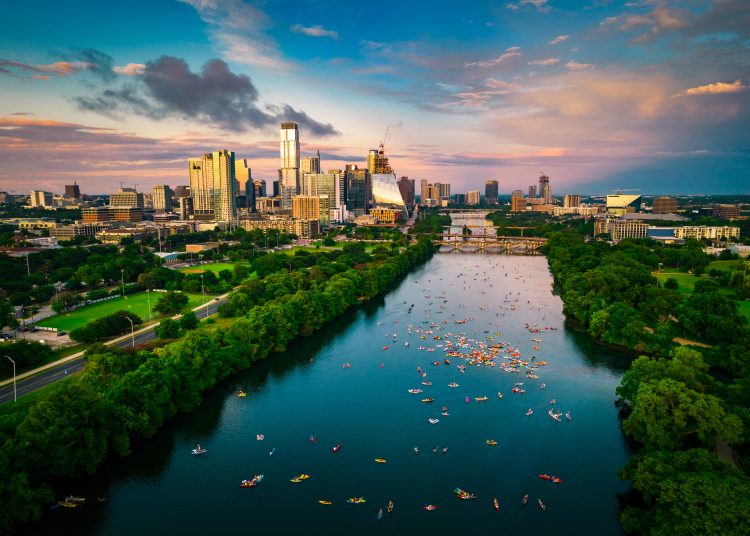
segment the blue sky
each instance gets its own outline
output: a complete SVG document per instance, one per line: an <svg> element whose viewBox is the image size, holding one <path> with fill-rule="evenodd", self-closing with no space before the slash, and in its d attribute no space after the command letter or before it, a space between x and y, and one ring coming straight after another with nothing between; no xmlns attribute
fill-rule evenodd
<svg viewBox="0 0 750 536"><path fill-rule="evenodd" d="M744 0L695 1L639 0L626 2L600 1L511 0L498 2L384 2L188 0L108 3L83 1L4 3L5 25L0 44L0 189L24 191L39 187L55 191L75 179L90 193L111 191L123 180L145 188L157 183L186 184L188 157L223 147L250 161L255 178L273 179L278 163L277 123L285 119L299 121L304 152L322 151L325 170L363 162L368 149L376 146L392 124L385 148L398 175L452 183L455 193L475 188L488 178L499 180L503 193L535 183L541 170L551 177L554 192L603 193L614 187L643 189L644 193L748 193L750 181L748 130L750 123L750 4Z"/></svg>

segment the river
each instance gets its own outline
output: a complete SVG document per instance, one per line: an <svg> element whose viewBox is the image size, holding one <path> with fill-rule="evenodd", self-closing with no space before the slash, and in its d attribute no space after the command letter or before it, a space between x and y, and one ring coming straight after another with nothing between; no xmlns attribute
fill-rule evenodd
<svg viewBox="0 0 750 536"><path fill-rule="evenodd" d="M288 350L224 381L206 395L198 409L170 420L153 439L137 443L130 457L108 461L94 477L72 483L64 492L90 497L85 507L52 510L32 529L40 534L220 534L254 532L282 534L452 534L545 533L595 535L619 534L617 492L626 491L616 474L628 459L613 400L628 357L595 345L586 335L565 329L560 299L552 293L552 280L544 257L441 253L404 278L390 293L365 305L311 337L292 344ZM537 370L538 380L501 370L499 363L508 361L505 346L498 355L498 366L469 366L466 360L450 357L451 365L445 365L442 344L457 342L463 332L469 345L504 343L519 350L523 359L548 362ZM547 413L552 398L559 411L570 411L572 419L555 422ZM238 483L260 472L266 476L256 488L243 490ZM453 493L458 486L479 496L475 501L459 501ZM377 513L391 499L394 511L377 520ZM564 481L558 484L538 478L539 474L555 474ZM208 450L202 457L189 454L198 442ZM289 479L304 472L312 478L293 484ZM365 497L365 504L347 504L347 497ZM523 382L524 394L511 393L516 382ZM492 497L499 498L500 512L493 510ZM527 331L526 324L543 329L538 334ZM538 497L548 506L545 512L536 505ZM521 507L523 494L529 494L529 505ZM235 395L241 388L249 393L244 399ZM422 507L429 503L439 507L431 512ZM406 392L414 388L424 389L421 395ZM432 404L420 402L423 397L435 398ZM456 366L467 363L464 374Z"/></svg>

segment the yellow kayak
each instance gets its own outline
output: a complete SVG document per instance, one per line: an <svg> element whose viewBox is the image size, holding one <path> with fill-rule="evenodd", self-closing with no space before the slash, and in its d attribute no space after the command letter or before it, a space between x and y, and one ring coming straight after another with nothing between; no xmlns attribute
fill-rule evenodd
<svg viewBox="0 0 750 536"><path fill-rule="evenodd" d="M374 461L377 463L386 463L386 460L384 459L375 459Z"/></svg>
<svg viewBox="0 0 750 536"><path fill-rule="evenodd" d="M326 500L319 500L318 502L323 505L331 505L332 503L332 501Z"/></svg>

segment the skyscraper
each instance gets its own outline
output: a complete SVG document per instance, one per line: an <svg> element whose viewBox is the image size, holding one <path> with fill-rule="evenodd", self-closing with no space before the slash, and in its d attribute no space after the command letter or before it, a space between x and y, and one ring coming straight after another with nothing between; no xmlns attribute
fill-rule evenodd
<svg viewBox="0 0 750 536"><path fill-rule="evenodd" d="M440 183L436 182L434 185L438 192L438 198L442 199L445 198L449 198L451 194L451 185L448 183Z"/></svg>
<svg viewBox="0 0 750 536"><path fill-rule="evenodd" d="M386 156L381 148L380 150L376 149L370 149L368 153L368 170L371 176L377 173L383 174L387 174L393 171Z"/></svg>
<svg viewBox="0 0 750 536"><path fill-rule="evenodd" d="M421 180L420 193L420 204L424 205L426 200L429 196L428 187L429 189L429 181L424 179Z"/></svg>
<svg viewBox="0 0 750 536"><path fill-rule="evenodd" d="M64 197L69 198L76 199L80 199L81 195L80 193L80 189L76 182L72 185L65 185L65 192Z"/></svg>
<svg viewBox="0 0 750 536"><path fill-rule="evenodd" d="M398 179L398 185L403 199L406 205L409 209L413 208L415 201L415 180L411 180L405 176Z"/></svg>
<svg viewBox="0 0 750 536"><path fill-rule="evenodd" d="M494 180L485 180L485 202L488 204L497 204L498 200L498 181Z"/></svg>
<svg viewBox="0 0 750 536"><path fill-rule="evenodd" d="M204 219L212 218L220 222L232 221L236 216L236 207L237 185L235 173L235 157L234 152L223 150L205 154L199 159L190 159L189 164L191 193L193 197L193 208L195 216Z"/></svg>
<svg viewBox="0 0 750 536"><path fill-rule="evenodd" d="M237 205L239 208L246 209L253 213L255 205L255 190L253 182L251 169L248 165L246 159L235 159L235 170L237 197Z"/></svg>
<svg viewBox="0 0 750 536"><path fill-rule="evenodd" d="M553 200L552 197L552 187L548 184L543 187L542 196L544 204L552 204Z"/></svg>
<svg viewBox="0 0 750 536"><path fill-rule="evenodd" d="M300 170L300 174L309 173L314 173L318 174L321 173L321 166L320 153L318 150L317 156L305 157L301 157Z"/></svg>
<svg viewBox="0 0 750 536"><path fill-rule="evenodd" d="M172 209L173 193L172 189L167 185L155 185L152 189L152 201L153 207L156 212L166 212Z"/></svg>
<svg viewBox="0 0 750 536"><path fill-rule="evenodd" d="M467 192L467 199L466 203L469 205L479 205L481 198L481 194L480 190L472 190Z"/></svg>
<svg viewBox="0 0 750 536"><path fill-rule="evenodd" d="M33 190L30 194L30 202L32 207L49 207L53 206L53 196L51 192Z"/></svg>
<svg viewBox="0 0 750 536"><path fill-rule="evenodd" d="M265 180L261 179L253 179L254 189L254 197L256 200L261 197L267 197L266 184Z"/></svg>
<svg viewBox="0 0 750 536"><path fill-rule="evenodd" d="M292 209L292 197L300 192L300 144L299 131L297 123L287 122L281 123L280 134L280 160L281 164L279 172L279 176L281 195L281 208L286 209Z"/></svg>
<svg viewBox="0 0 750 536"><path fill-rule="evenodd" d="M539 185L538 192L540 196L544 196L544 190L545 186L549 185L549 177L542 173L540 177L539 178Z"/></svg>
<svg viewBox="0 0 750 536"><path fill-rule="evenodd" d="M528 192L528 198L535 198L536 196L536 185L529 185Z"/></svg>
<svg viewBox="0 0 750 536"><path fill-rule="evenodd" d="M347 164L345 170L346 196L346 208L350 211L362 211L363 214L369 209L371 194L371 177L368 169L359 169L357 165L351 164Z"/></svg>
<svg viewBox="0 0 750 536"><path fill-rule="evenodd" d="M581 195L575 194L565 194L563 201L563 207L568 208L572 208L580 206Z"/></svg>

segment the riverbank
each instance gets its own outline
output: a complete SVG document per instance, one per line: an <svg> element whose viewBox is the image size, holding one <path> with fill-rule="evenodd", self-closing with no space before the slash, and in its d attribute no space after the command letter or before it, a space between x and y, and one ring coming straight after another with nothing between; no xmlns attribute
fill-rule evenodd
<svg viewBox="0 0 750 536"><path fill-rule="evenodd" d="M11 418L0 421L0 431L5 448L0 454L0 492L9 499L0 506L0 526L5 530L39 517L43 506L52 503L55 494L48 480L91 474L112 454L128 456L132 439L152 437L167 418L198 406L203 393L229 374L247 367L275 351L281 351L296 337L308 335L342 314L352 306L386 291L398 276L429 258L435 250L429 240L421 238L416 242L401 248L394 246L389 254L370 259L362 254L357 269L351 269L340 251L333 258L323 257L318 270L270 275L256 304L245 315L234 319L227 329L219 329L212 323L188 334L184 339L149 352L126 353L112 350L91 356L80 378L61 387L54 398L39 401L24 415L14 414ZM249 280L248 287L258 291L256 280ZM352 256L359 254L357 248L349 248Z"/></svg>

